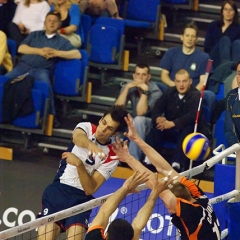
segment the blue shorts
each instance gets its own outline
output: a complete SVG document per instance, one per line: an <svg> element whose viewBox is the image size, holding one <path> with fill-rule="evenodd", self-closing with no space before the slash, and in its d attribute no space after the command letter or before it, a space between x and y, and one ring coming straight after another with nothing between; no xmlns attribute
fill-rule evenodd
<svg viewBox="0 0 240 240"><path fill-rule="evenodd" d="M87 196L84 191L68 185L59 183L53 183L48 185L43 194L42 199L42 211L39 217L43 217L57 212L77 205L88 201L93 199L93 196ZM71 225L81 225L88 229L88 223L89 217L92 211L90 210L84 212L56 222L60 227L62 232L67 230Z"/></svg>

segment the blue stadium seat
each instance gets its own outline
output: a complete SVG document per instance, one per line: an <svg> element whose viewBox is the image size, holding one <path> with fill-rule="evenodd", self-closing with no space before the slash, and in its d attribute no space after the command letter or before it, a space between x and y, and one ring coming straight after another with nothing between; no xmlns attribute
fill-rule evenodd
<svg viewBox="0 0 240 240"><path fill-rule="evenodd" d="M15 41L11 39L7 39L8 50L12 57L12 60L14 60L15 55L16 57L17 50L17 46Z"/></svg>
<svg viewBox="0 0 240 240"><path fill-rule="evenodd" d="M82 99L85 99L85 95L87 79L88 67L88 55L86 51L84 50L80 50L82 57L82 59L61 60L56 65L54 73L54 78L53 89L55 93L55 94L59 95L70 96L80 96L84 98Z"/></svg>
<svg viewBox="0 0 240 240"><path fill-rule="evenodd" d="M146 29L150 30L151 33L154 33L156 39L159 39L159 29L161 8L160 7L160 0L152 0L151 2L144 0L130 0L126 2L127 6L125 7L126 9L124 16L124 22L126 27L138 28L142 29ZM145 37L143 32L141 37Z"/></svg>
<svg viewBox="0 0 240 240"><path fill-rule="evenodd" d="M105 64L114 65L118 65L119 70L121 68L125 37L124 34L124 23L122 20L110 18L103 17L99 17L91 28L90 33L88 48L89 57L90 65L97 65L93 63L96 63L102 65L107 65ZM109 68L112 66L108 66Z"/></svg>
<svg viewBox="0 0 240 240"><path fill-rule="evenodd" d="M162 2L166 3L179 4L185 4L189 2L186 0L162 0Z"/></svg>
<svg viewBox="0 0 240 240"><path fill-rule="evenodd" d="M34 112L23 117L18 117L11 122L11 124L4 124L3 128L7 129L7 128L11 129L12 127L13 126L22 128L35 129L40 127L40 119L42 119L46 120L46 117L48 113L48 107L49 89L47 84L40 81L34 80L34 85L32 89L32 95L34 108ZM5 76L0 76L0 106L2 106L2 102L3 90L4 84L9 78ZM2 121L2 107L0 107L0 124Z"/></svg>
<svg viewBox="0 0 240 240"><path fill-rule="evenodd" d="M89 33L92 25L92 20L91 16L90 16L86 14L82 14L81 17L82 18L81 23L81 36L82 44L81 49L85 49L87 46Z"/></svg>
<svg viewBox="0 0 240 240"><path fill-rule="evenodd" d="M1 75L0 76L0 123L2 123L2 102L3 90L4 84L9 78L5 76Z"/></svg>
<svg viewBox="0 0 240 240"><path fill-rule="evenodd" d="M160 16L160 0L152 0L151 2L143 0L129 0L127 3L127 8L126 15L124 18L125 26L135 27L140 28L147 28L152 27L159 24Z"/></svg>
<svg viewBox="0 0 240 240"><path fill-rule="evenodd" d="M48 112L48 107L49 89L47 84L43 82L36 80L35 79L34 84L34 85L32 89L32 95L34 108L34 112L23 117L18 117L11 123L15 126L23 128L39 128L40 120L41 120L47 116Z"/></svg>

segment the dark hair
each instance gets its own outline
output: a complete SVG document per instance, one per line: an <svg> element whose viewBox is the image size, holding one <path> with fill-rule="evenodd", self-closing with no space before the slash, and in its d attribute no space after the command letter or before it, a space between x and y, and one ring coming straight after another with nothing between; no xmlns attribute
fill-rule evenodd
<svg viewBox="0 0 240 240"><path fill-rule="evenodd" d="M194 29L196 32L196 36L198 36L198 29L197 25L193 22L186 24L183 29L182 34L183 36L184 34L186 29L189 28Z"/></svg>
<svg viewBox="0 0 240 240"><path fill-rule="evenodd" d="M238 8L235 2L231 0L227 0L223 2L221 9L221 17L220 15L221 26L225 25L224 24L223 17L223 10L226 4L228 3L233 9L235 13L234 16L233 20L233 24L238 24Z"/></svg>
<svg viewBox="0 0 240 240"><path fill-rule="evenodd" d="M116 219L109 225L108 232L108 240L132 240L133 236L134 236L134 232L133 228L129 222L123 219Z"/></svg>
<svg viewBox="0 0 240 240"><path fill-rule="evenodd" d="M189 201L192 199L192 196L188 188L183 184L179 182L176 183L172 185L174 186L169 190L178 198L181 198L186 200Z"/></svg>
<svg viewBox="0 0 240 240"><path fill-rule="evenodd" d="M117 122L119 122L119 125L115 132L119 132L124 131L127 127L127 125L124 119L124 117L126 117L128 113L128 111L126 110L124 105L114 105L114 106L110 108L104 113L103 117L104 117L108 114L110 114L112 119Z"/></svg>
<svg viewBox="0 0 240 240"><path fill-rule="evenodd" d="M50 15L51 15L58 16L56 17L60 20L58 21L61 21L61 16L59 12L55 11L51 11L47 13L46 18Z"/></svg>
<svg viewBox="0 0 240 240"><path fill-rule="evenodd" d="M237 70L238 65L240 65L240 61L238 61L236 65L234 66L236 66L235 70Z"/></svg>
<svg viewBox="0 0 240 240"><path fill-rule="evenodd" d="M145 68L149 69L148 70L148 74L150 74L150 68L148 64L142 63L137 63L134 70L136 73L136 68L138 67L142 69Z"/></svg>

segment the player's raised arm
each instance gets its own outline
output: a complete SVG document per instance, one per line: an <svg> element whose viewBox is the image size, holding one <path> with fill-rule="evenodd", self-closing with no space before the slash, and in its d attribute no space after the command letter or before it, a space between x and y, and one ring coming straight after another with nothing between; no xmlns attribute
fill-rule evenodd
<svg viewBox="0 0 240 240"><path fill-rule="evenodd" d="M149 159L151 163L155 166L158 172L166 176L171 170L173 171L172 174L173 178L175 176L179 176L181 179L181 177L171 166L158 152L141 139L135 129L132 117L131 117L129 113L127 117L125 117L125 120L128 126L128 132L125 133L125 137L126 135L130 140L135 142L141 149L144 153Z"/></svg>

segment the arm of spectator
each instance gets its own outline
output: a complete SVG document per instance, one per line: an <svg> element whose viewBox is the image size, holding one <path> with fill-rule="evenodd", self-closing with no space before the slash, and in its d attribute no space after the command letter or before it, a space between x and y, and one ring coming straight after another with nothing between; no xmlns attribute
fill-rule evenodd
<svg viewBox="0 0 240 240"><path fill-rule="evenodd" d="M174 81L170 79L169 72L168 70L164 69L162 69L161 75L161 79L164 84L171 87L171 86L175 86L175 85Z"/></svg>
<svg viewBox="0 0 240 240"><path fill-rule="evenodd" d="M1 65L5 56L5 52L6 53L8 48L7 47L7 38L4 32L0 31L0 63Z"/></svg>
<svg viewBox="0 0 240 240"><path fill-rule="evenodd" d="M138 116L142 116L143 115L147 112L148 108L148 95L141 92L140 93L140 97L136 107L136 111ZM144 83L142 84L138 84L138 88L142 89L140 90L143 91L149 91L148 85Z"/></svg>
<svg viewBox="0 0 240 240"><path fill-rule="evenodd" d="M110 0L112 1L108 1L108 9L107 9L109 12L111 16L111 17L116 18L122 19L119 17L119 15L118 8L115 0Z"/></svg>
<svg viewBox="0 0 240 240"><path fill-rule="evenodd" d="M205 79L205 75L201 75L199 78L199 82L196 86L196 90L197 88L200 92L201 91L204 84Z"/></svg>
<svg viewBox="0 0 240 240"><path fill-rule="evenodd" d="M137 83L133 81L132 81L128 83L124 86L123 87L121 90L121 91L115 103L115 105L122 105L126 106L128 97L128 93L130 89L137 86Z"/></svg>
<svg viewBox="0 0 240 240"><path fill-rule="evenodd" d="M13 18L12 21L13 22L18 25L19 21L20 23L20 18L21 14L26 7L24 4L24 1L20 1L18 4Z"/></svg>
<svg viewBox="0 0 240 240"><path fill-rule="evenodd" d="M81 22L81 13L78 5L76 4L72 4L69 10L70 22L69 26L64 28L65 32L65 34L68 34L75 33L78 27L80 26Z"/></svg>
<svg viewBox="0 0 240 240"><path fill-rule="evenodd" d="M66 51L62 50L50 49L52 50L48 53L48 56L49 58L53 57L57 57L67 59L81 59L81 54L78 49L68 50Z"/></svg>
<svg viewBox="0 0 240 240"><path fill-rule="evenodd" d="M26 44L21 44L18 49L18 52L22 54L34 54L42 56L46 58L47 58L48 52L49 52L51 48L39 48L31 47Z"/></svg>

